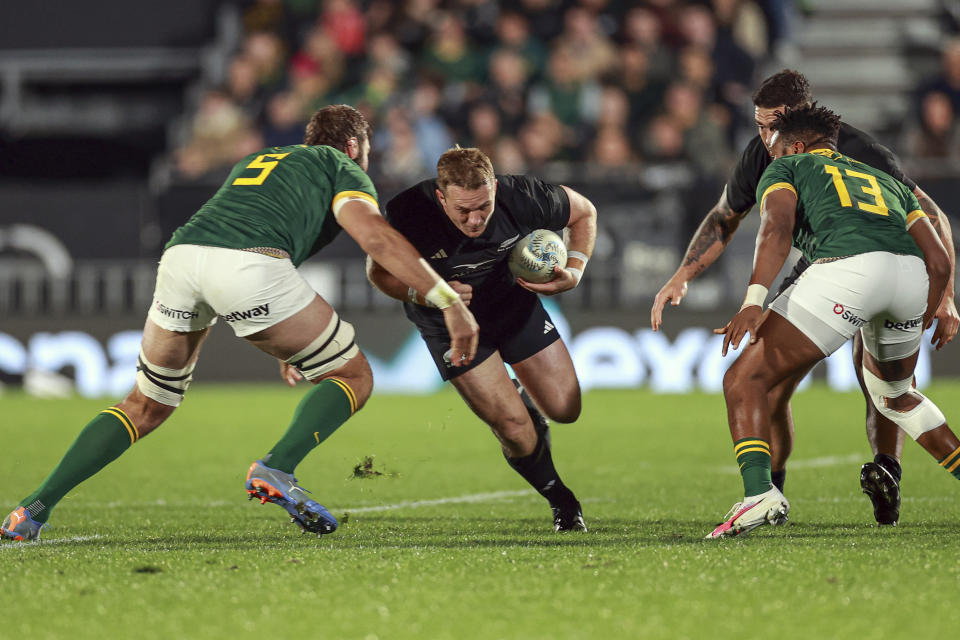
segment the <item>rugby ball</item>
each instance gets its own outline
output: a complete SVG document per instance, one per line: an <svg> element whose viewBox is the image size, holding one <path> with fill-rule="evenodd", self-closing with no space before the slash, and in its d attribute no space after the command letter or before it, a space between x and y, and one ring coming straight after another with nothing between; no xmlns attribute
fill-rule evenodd
<svg viewBox="0 0 960 640"><path fill-rule="evenodd" d="M515 245L511 252L508 262L509 269L514 276L531 283L545 283L554 279L554 268L558 266L565 269L567 261L567 250L561 237L556 233L547 229L537 229L530 233Z"/></svg>

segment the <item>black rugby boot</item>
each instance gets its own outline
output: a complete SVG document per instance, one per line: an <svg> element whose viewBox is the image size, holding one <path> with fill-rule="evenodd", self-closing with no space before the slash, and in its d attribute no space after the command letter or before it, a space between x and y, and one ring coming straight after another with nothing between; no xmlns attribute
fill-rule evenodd
<svg viewBox="0 0 960 640"><path fill-rule="evenodd" d="M860 476L860 484L863 493L870 497L874 510L874 516L878 524L894 526L898 523L901 499L899 481L890 470L883 465L876 462L869 462L862 465Z"/></svg>

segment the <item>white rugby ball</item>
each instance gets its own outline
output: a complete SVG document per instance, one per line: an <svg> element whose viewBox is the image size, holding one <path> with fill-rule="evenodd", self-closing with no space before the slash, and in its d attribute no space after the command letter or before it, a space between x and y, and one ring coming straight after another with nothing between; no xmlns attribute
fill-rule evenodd
<svg viewBox="0 0 960 640"><path fill-rule="evenodd" d="M554 279L554 268L558 266L565 269L567 261L567 251L562 238L556 233L547 229L537 229L530 233L513 247L508 262L508 267L513 275L531 283L545 283Z"/></svg>

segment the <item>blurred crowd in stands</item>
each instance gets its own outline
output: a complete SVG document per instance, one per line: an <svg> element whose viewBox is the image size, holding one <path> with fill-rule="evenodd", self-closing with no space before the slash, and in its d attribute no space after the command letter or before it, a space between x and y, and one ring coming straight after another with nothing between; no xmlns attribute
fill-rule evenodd
<svg viewBox="0 0 960 640"><path fill-rule="evenodd" d="M245 40L231 61L224 85L205 92L196 110L187 141L176 151L176 166L182 177L197 177L229 165L260 147L301 143L308 114L324 104L344 102L360 107L374 126L371 172L377 177L402 181L428 176L441 153L455 143L480 147L491 156L499 172L524 172L556 161L587 161L595 171L632 172L645 162L691 162L709 174L725 173L742 138L751 134L752 114L747 108L759 61L767 57L788 31L792 0L645 0L521 0L494 2L484 0L255 0L244 7Z"/></svg>
<svg viewBox="0 0 960 640"><path fill-rule="evenodd" d="M960 37L955 37L946 43L943 49L939 74L921 83L917 93L916 116L905 128L901 148L906 155L916 159L940 162L960 169Z"/></svg>
<svg viewBox="0 0 960 640"><path fill-rule="evenodd" d="M253 0L243 5L244 40L229 65L224 85L205 91L194 114L187 138L175 153L175 165L181 177L196 178L230 165L258 148L300 143L308 114L326 104L345 102L362 109L373 126L371 173L378 179L401 183L429 176L440 154L455 143L479 147L489 154L500 173L535 171L552 162L585 162L590 171L629 174L650 163L681 163L694 166L701 175L723 177L754 128L749 97L761 73L775 70L767 63L790 33L794 0ZM905 132L903 146L914 155L948 156L957 154L960 107L960 40L944 49L942 77L925 85L918 98L918 124Z"/></svg>

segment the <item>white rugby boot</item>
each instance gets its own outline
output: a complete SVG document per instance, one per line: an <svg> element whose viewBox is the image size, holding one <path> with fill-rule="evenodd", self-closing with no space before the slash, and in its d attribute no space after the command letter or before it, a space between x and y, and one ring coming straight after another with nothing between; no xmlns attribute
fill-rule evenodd
<svg viewBox="0 0 960 640"><path fill-rule="evenodd" d="M779 525L784 524L787 520L790 506L785 496L774 486L768 491L762 494L748 498L737 504L728 512L726 521L717 526L706 538L711 539L740 535L748 532L764 524Z"/></svg>

